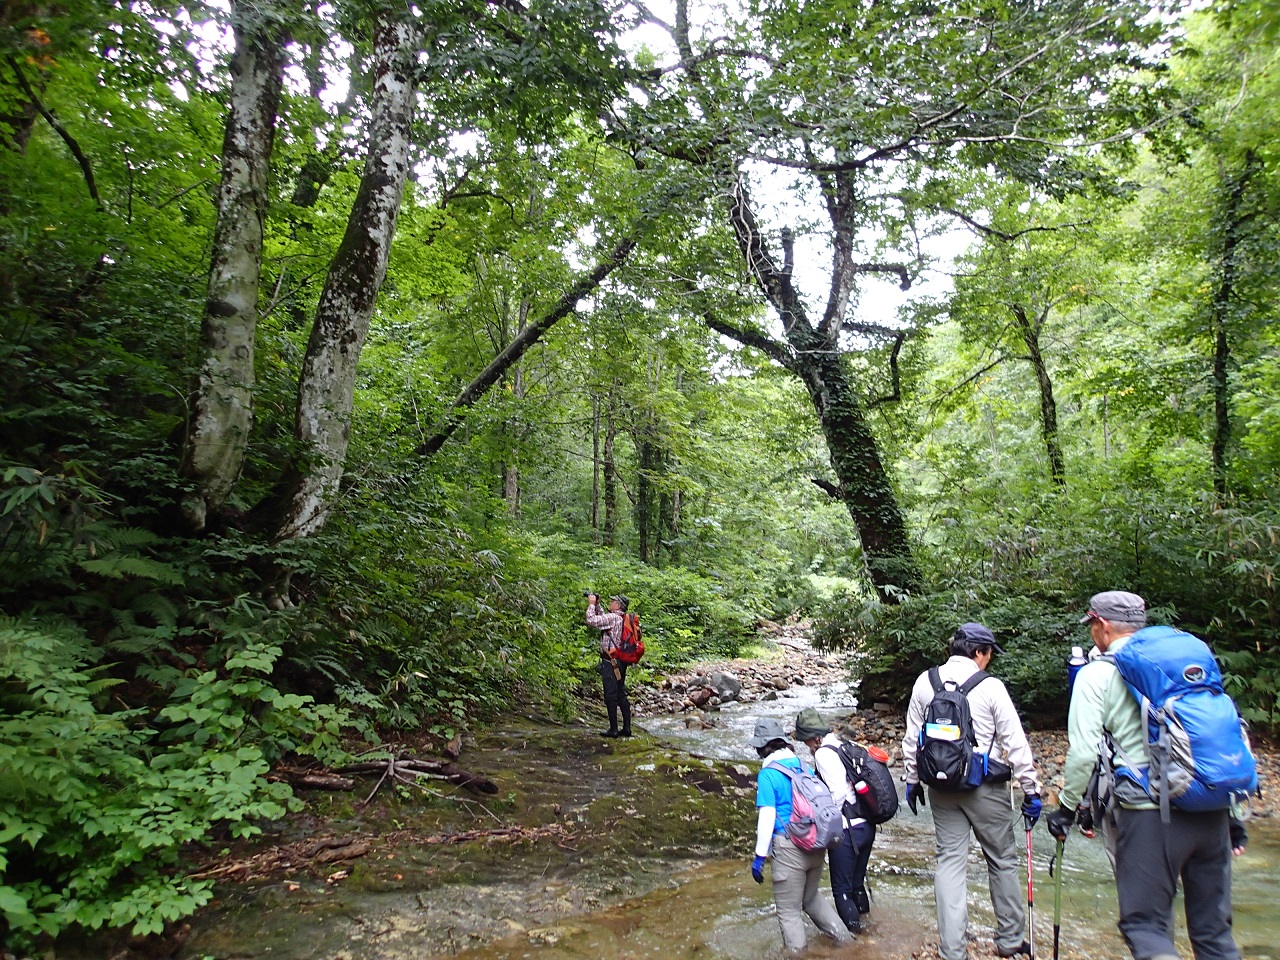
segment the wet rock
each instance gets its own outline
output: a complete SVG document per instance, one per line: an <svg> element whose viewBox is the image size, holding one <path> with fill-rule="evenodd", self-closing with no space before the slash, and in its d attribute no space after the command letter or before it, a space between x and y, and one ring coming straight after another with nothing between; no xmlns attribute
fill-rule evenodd
<svg viewBox="0 0 1280 960"><path fill-rule="evenodd" d="M742 689L742 683L733 673L726 671L714 671L707 679L722 702L735 700L738 696Z"/></svg>

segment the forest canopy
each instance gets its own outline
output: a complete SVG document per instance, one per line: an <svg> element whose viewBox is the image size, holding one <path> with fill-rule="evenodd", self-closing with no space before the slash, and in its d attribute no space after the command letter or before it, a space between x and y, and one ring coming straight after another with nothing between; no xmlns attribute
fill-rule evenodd
<svg viewBox="0 0 1280 960"><path fill-rule="evenodd" d="M0 11L0 940L31 946L68 930L156 932L209 901L210 885L174 869L185 846L252 834L300 803L269 771L283 761L338 762L357 746L403 730L444 741L524 700L571 718L596 666L580 596L625 590L645 624L649 671L740 651L761 619L811 618L819 644L848 653L862 701L898 702L959 621L986 622L1010 654L996 665L1029 718L1050 724L1063 718L1062 662L1090 593L1115 587L1143 594L1153 616L1209 640L1246 718L1265 730L1280 722L1276 565L1280 550L1280 83L1276 5L1257 0L1172 8L1125 0L694 3L504 2L18 0Z"/></svg>

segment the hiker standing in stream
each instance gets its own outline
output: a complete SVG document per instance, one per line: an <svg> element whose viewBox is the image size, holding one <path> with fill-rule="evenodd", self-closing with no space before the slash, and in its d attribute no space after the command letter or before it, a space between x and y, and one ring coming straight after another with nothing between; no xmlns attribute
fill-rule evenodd
<svg viewBox="0 0 1280 960"><path fill-rule="evenodd" d="M1113 832L1115 874L1120 918L1118 925L1135 960L1178 960L1174 939L1174 901L1179 883L1183 886L1187 931L1196 960L1238 960L1241 956L1232 936L1231 855L1242 853L1247 839L1244 827L1226 808L1193 812L1173 807L1166 823L1157 801L1132 780L1117 776L1101 811L1104 831ZM1148 769L1150 761L1143 713L1112 658L1126 647L1147 624L1145 600L1124 590L1094 594L1082 623L1087 623L1094 643L1103 655L1080 668L1071 695L1068 723L1069 746L1064 767L1059 809L1045 816L1047 829L1057 840L1064 841L1079 816L1091 830L1094 817L1089 804L1081 805L1095 765L1110 762L1099 757L1099 747L1107 736L1113 756L1135 769Z"/></svg>
<svg viewBox="0 0 1280 960"><path fill-rule="evenodd" d="M756 804L758 813L755 853L751 870L756 883L764 883L764 865L772 858L771 875L776 912L785 949L789 954L803 951L807 941L804 920L806 914L825 933L839 942L847 942L852 939L835 910L822 894L820 884L825 858L821 849L804 850L794 844L787 832L792 806L792 784L787 775L768 767L775 763L800 771L803 765L792 749L780 722L772 718L761 718L756 722L751 743L764 763L758 775Z"/></svg>
<svg viewBox="0 0 1280 960"><path fill-rule="evenodd" d="M604 696L609 722L609 729L600 733L605 738L632 737L631 710L626 688L626 673L628 665L618 660L614 654L621 642L625 614L629 606L629 599L623 595L615 595L610 598L607 612L600 609L598 594L587 594L586 623L601 631L599 643L600 665ZM622 727L618 726L618 712L621 711Z"/></svg>
<svg viewBox="0 0 1280 960"><path fill-rule="evenodd" d="M860 934L863 930L862 918L869 910L869 898L864 884L872 845L876 834L875 826L858 812L858 800L839 752L841 740L823 720L815 708L807 708L799 713L795 720L795 738L809 747L819 776L829 788L836 803L842 811L845 838L843 842L828 849L830 884L838 915L851 933Z"/></svg>
<svg viewBox="0 0 1280 960"><path fill-rule="evenodd" d="M996 921L995 946L999 957L1030 956L1030 946L1024 935L1026 917L1014 823L1023 819L1029 831L1041 813L1040 785L1025 731L1004 683L985 672L995 654L1003 653L990 630L979 623L962 623L950 641L950 658L943 664L921 674L913 686L902 744L907 803L914 815L918 804L932 804L936 844L935 898L941 960L966 960L967 862L971 834L976 837L986 860L990 893ZM941 778L935 762L948 748L963 749L965 761L949 780ZM946 723L933 708L935 700L949 702L959 692L958 705ZM1017 778L1024 796L1020 816L1014 812L1010 779Z"/></svg>

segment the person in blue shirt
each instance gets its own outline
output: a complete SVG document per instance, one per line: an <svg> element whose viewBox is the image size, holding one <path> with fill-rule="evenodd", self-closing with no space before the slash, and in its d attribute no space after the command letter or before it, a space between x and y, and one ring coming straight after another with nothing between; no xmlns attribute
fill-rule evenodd
<svg viewBox="0 0 1280 960"><path fill-rule="evenodd" d="M757 832L752 874L757 883L764 883L764 864L772 858L771 876L775 906L785 950L792 954L806 947L805 914L827 935L842 943L852 939L832 904L822 894L820 884L826 857L823 850L804 851L791 841L786 832L791 812L791 781L785 774L768 768L769 763L778 763L799 771L801 765L779 721L772 718L762 718L756 723L751 743L764 763L757 779Z"/></svg>

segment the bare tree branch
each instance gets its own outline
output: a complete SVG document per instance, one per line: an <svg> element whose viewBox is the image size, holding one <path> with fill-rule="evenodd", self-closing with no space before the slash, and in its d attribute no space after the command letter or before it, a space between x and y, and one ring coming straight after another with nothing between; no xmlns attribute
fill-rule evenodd
<svg viewBox="0 0 1280 960"><path fill-rule="evenodd" d="M901 331L895 338L889 361L891 375L892 393L877 398L873 398L868 401L868 407L872 408L885 403L901 401L901 389L899 359L900 353L906 337L906 331Z"/></svg>

